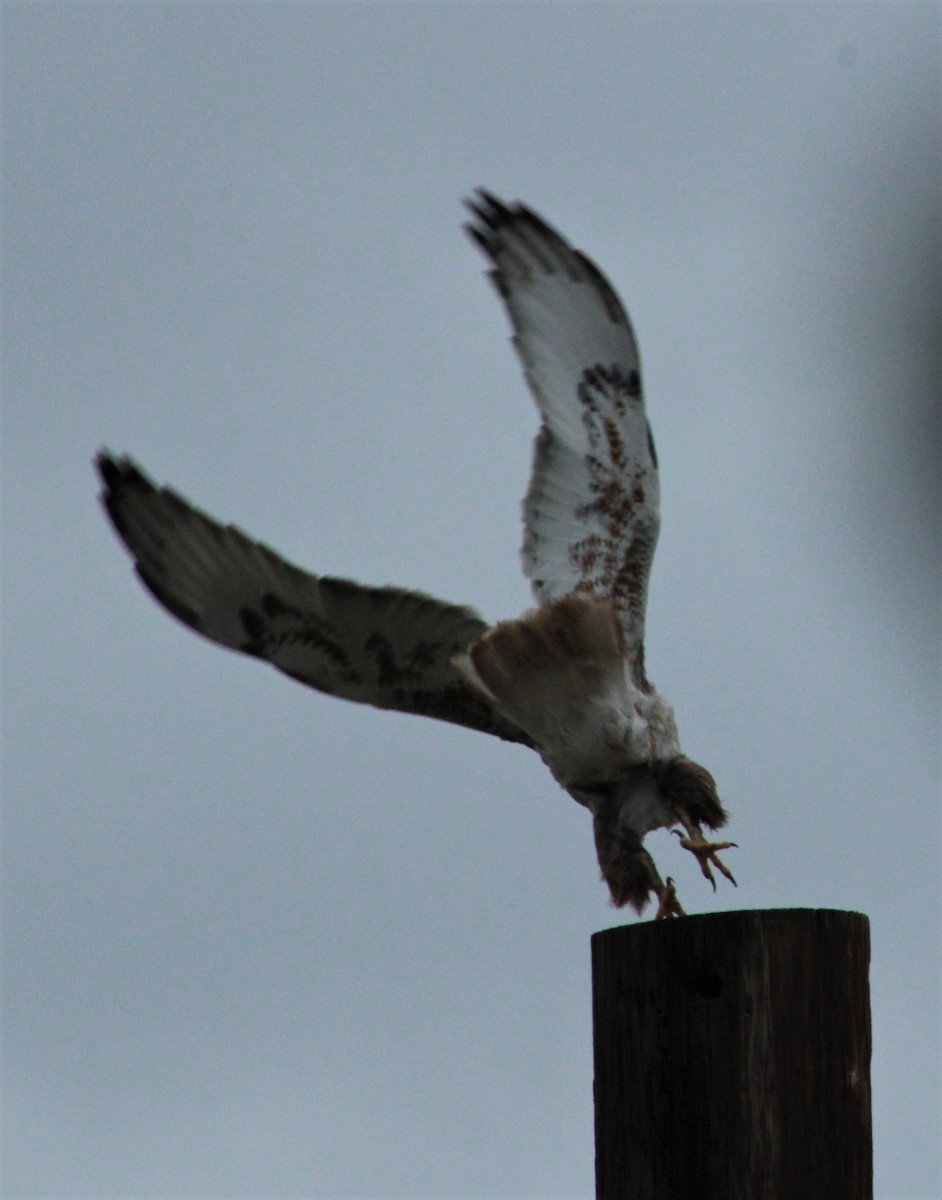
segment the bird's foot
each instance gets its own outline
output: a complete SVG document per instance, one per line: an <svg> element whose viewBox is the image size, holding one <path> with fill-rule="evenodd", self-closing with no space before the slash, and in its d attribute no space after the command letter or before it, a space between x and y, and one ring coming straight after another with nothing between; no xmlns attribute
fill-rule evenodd
<svg viewBox="0 0 942 1200"><path fill-rule="evenodd" d="M732 873L718 857L720 851L730 848L736 848L736 843L728 842L707 842L699 826L685 824L686 833L676 830L671 831L679 838L681 846L692 853L698 861L702 873L710 882L715 892L716 881L711 868L711 864L735 886L738 886Z"/></svg>
<svg viewBox="0 0 942 1200"><path fill-rule="evenodd" d="M661 885L657 892L659 903L655 918L656 920L675 917L685 916L686 914L677 896L675 886L672 878L668 876L665 883Z"/></svg>

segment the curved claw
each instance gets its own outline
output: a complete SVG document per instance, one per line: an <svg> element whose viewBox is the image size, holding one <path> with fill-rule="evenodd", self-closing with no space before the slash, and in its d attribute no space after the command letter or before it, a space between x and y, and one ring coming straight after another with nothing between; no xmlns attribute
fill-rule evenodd
<svg viewBox="0 0 942 1200"><path fill-rule="evenodd" d="M677 829L670 831L679 838L681 846L693 853L699 864L703 875L709 880L715 893L716 882L710 866L715 866L734 886L738 885L732 873L718 857L718 852L730 848L738 848L736 844L731 842L707 842L698 826L693 826L684 833Z"/></svg>
<svg viewBox="0 0 942 1200"><path fill-rule="evenodd" d="M659 904L655 919L669 919L674 917L687 916L677 896L673 879L668 875L663 886L658 893Z"/></svg>

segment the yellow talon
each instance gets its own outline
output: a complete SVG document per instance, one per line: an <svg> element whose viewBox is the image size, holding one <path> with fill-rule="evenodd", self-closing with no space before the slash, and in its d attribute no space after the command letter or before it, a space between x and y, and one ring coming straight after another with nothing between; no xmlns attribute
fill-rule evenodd
<svg viewBox="0 0 942 1200"><path fill-rule="evenodd" d="M659 920L667 918L685 916L686 914L677 896L673 879L668 876L664 885L658 894L659 904L655 919Z"/></svg>
<svg viewBox="0 0 942 1200"><path fill-rule="evenodd" d="M679 838L681 846L692 853L699 863L702 873L710 882L715 892L716 882L709 864L716 867L734 886L738 886L732 873L718 857L718 852L730 848L738 848L736 843L728 842L707 842L698 826L689 826L685 834L677 829L670 831Z"/></svg>

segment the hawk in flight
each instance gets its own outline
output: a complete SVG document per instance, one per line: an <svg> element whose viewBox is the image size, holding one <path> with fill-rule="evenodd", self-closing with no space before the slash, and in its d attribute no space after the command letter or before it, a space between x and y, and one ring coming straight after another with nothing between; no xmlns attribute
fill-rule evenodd
<svg viewBox="0 0 942 1200"><path fill-rule="evenodd" d="M599 864L614 904L642 911L653 893L660 917L683 914L670 877L663 881L642 841L652 829L672 827L715 888L711 865L736 883L717 853L733 844L709 842L701 830L721 828L727 819L710 772L681 753L673 712L646 677L643 646L646 591L660 522L657 458L643 403L638 352L631 324L616 293L595 265L524 204L505 204L482 189L468 204L472 219L465 228L490 262L490 275L511 319L513 343L542 418L525 502L522 562L538 607L491 627L472 609L398 587L374 587L305 572L231 525L219 523L167 487L157 487L128 457L98 456L105 509L148 591L177 619L220 645L266 660L303 684L349 700L458 723L536 749L561 786L591 812Z"/></svg>

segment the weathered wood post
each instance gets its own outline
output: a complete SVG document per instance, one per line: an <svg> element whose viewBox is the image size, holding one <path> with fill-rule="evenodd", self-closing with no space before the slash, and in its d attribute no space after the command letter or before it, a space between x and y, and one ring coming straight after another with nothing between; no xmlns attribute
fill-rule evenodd
<svg viewBox="0 0 942 1200"><path fill-rule="evenodd" d="M796 909L728 912L622 926L596 933L592 938L597 1200L873 1200L870 1091L869 924L866 916L852 912Z"/></svg>

